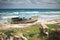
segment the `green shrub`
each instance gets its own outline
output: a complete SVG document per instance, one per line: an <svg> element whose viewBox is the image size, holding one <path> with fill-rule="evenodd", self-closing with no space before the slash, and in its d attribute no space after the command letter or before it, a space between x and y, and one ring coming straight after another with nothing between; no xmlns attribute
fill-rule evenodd
<svg viewBox="0 0 60 40"><path fill-rule="evenodd" d="M11 30L7 30L4 32L6 35L10 35L12 33L17 33L19 31L17 29L13 29Z"/></svg>
<svg viewBox="0 0 60 40"><path fill-rule="evenodd" d="M54 28L60 25L54 24L47 24L47 25L49 28L50 29Z"/></svg>
<svg viewBox="0 0 60 40"><path fill-rule="evenodd" d="M36 33L32 31L33 32L28 32L28 35L31 37L33 37Z"/></svg>

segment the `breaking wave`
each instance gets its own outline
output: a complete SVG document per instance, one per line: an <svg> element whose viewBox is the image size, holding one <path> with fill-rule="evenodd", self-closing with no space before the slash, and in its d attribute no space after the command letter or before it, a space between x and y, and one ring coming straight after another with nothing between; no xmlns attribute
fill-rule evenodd
<svg viewBox="0 0 60 40"><path fill-rule="evenodd" d="M41 19L60 19L59 16L60 18L60 11L56 11L55 13L55 11L47 12L42 12L35 11L31 12L4 12L0 13L0 19L5 19L15 17L24 17L28 18L33 16L37 16Z"/></svg>

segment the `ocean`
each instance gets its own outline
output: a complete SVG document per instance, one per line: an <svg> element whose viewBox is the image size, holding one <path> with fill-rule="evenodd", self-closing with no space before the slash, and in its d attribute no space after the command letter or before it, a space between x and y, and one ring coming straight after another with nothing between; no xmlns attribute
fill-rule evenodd
<svg viewBox="0 0 60 40"><path fill-rule="evenodd" d="M3 21L5 21L9 18L15 17L19 17L24 18L22 17L29 18L33 16L38 16L39 19L46 20L51 20L60 19L60 9L0 9L0 19L1 23Z"/></svg>

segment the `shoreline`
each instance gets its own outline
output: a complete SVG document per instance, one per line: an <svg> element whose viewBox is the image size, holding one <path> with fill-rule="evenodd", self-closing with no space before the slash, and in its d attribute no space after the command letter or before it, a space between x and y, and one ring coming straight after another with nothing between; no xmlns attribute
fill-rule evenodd
<svg viewBox="0 0 60 40"><path fill-rule="evenodd" d="M2 23L1 22L2 26L0 26L0 30L2 29L6 30L4 29L16 28L23 28L28 27L32 25L34 25L39 22L37 21L33 23L21 24L6 24Z"/></svg>
<svg viewBox="0 0 60 40"><path fill-rule="evenodd" d="M30 26L38 23L39 25L40 23L47 24L54 24L59 23L53 20L53 21L42 20L38 19L37 21L33 23L21 24L12 24L6 23L8 24L0 23L0 30L4 29L4 30L12 28L22 28L29 27Z"/></svg>

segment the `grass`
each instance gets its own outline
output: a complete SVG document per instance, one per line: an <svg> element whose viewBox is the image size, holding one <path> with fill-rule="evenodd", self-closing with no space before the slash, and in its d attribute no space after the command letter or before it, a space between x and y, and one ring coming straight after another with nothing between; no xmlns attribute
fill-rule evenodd
<svg viewBox="0 0 60 40"><path fill-rule="evenodd" d="M41 26L39 24L36 24L36 25L32 25L33 26L27 27L27 28L23 28L23 33L27 34L29 36L29 40L36 40L37 39L37 40L41 40L38 38L37 34L39 34L40 33L39 27ZM36 37L35 36L36 36ZM35 37L35 38L34 38Z"/></svg>
<svg viewBox="0 0 60 40"><path fill-rule="evenodd" d="M41 40L40 35L39 37L40 29L39 31L40 24L36 24L29 27L23 28L18 28L6 30L0 30L0 32L2 32L8 35L11 33L15 33L19 32L25 34L25 35L28 39L29 40ZM56 24L47 24L47 25L51 31L52 28L59 26ZM41 39L44 40L46 39Z"/></svg>
<svg viewBox="0 0 60 40"><path fill-rule="evenodd" d="M37 35L38 33L39 35L40 30L39 29L40 25L38 24L34 24L36 25L32 25L32 26L21 29L23 33L29 36L29 38L27 39L31 40L35 40L35 39L40 40ZM35 34L36 36L37 37L34 36ZM34 38L34 37L35 37L36 38Z"/></svg>
<svg viewBox="0 0 60 40"><path fill-rule="evenodd" d="M23 28L18 28L6 30L0 30L0 32L2 32L8 35L11 33L15 33L19 32L25 34L28 39L31 40L36 40L34 39L40 40L40 39L37 34L41 33L40 32L39 28L40 26L40 24L36 24L29 27Z"/></svg>
<svg viewBox="0 0 60 40"><path fill-rule="evenodd" d="M34 25L33 25L29 27L25 28L23 28L23 31L26 32L35 32L36 34L39 33L39 29L40 25L38 24Z"/></svg>
<svg viewBox="0 0 60 40"><path fill-rule="evenodd" d="M47 24L47 25L49 28L50 29L54 28L60 25L56 24Z"/></svg>
<svg viewBox="0 0 60 40"><path fill-rule="evenodd" d="M18 33L16 32L23 33L28 39L29 40L42 40L40 39L45 40L45 38L43 39L39 36L40 32L39 27L40 29L40 24L34 24L36 25L32 25L28 27L24 28L17 28L6 30L0 30L0 32L2 32L6 34L6 35L10 35L10 33ZM55 24L47 24L47 25L51 31L52 27L53 28L57 27L59 25Z"/></svg>

